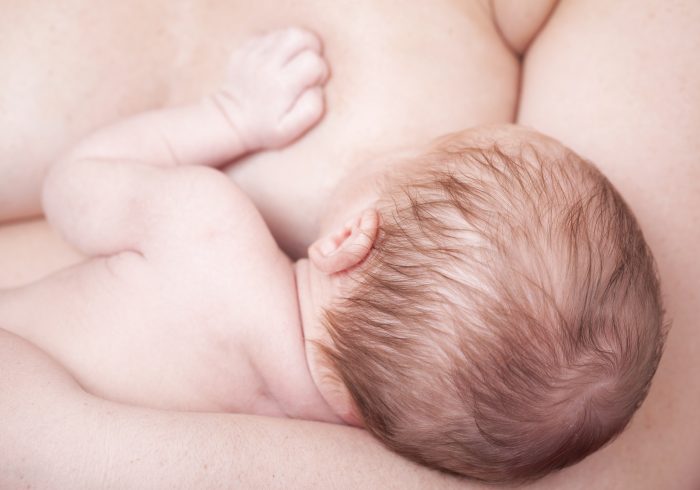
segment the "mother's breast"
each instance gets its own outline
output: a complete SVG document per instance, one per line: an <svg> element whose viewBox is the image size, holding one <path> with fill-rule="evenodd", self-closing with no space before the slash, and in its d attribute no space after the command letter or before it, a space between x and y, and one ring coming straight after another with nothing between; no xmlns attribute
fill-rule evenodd
<svg viewBox="0 0 700 490"><path fill-rule="evenodd" d="M293 11L281 12L260 21L261 25L300 23L318 32L323 39L332 74L326 90L327 114L322 123L296 144L282 151L258 154L230 167L228 172L251 196L284 248L295 256L304 255L306 247L316 238L319 215L327 205L337 184L370 155L386 153L395 148L418 145L442 134L480 124L513 121L516 106L519 65L512 53L505 47L492 23L489 11L476 2L408 2L399 7L393 2L301 2L304 6ZM262 13L271 13L260 6Z"/></svg>
<svg viewBox="0 0 700 490"><path fill-rule="evenodd" d="M436 0L429 2L398 2L387 0L257 0L188 0L173 2L166 0L112 2L98 7L88 0L68 0L60 4L17 3L2 20L1 60L13 69L0 71L0 172L10 167L18 180L5 190L3 206L17 206L16 215L38 211L39 184L44 170L67 148L92 130L141 110L193 101L216 88L222 80L227 57L248 35L288 25L301 25L320 33L333 73L327 89L328 113L323 122L300 142L284 151L260 154L232 167L231 174L252 197L278 238L293 255L301 255L315 236L318 217L339 181L368 155L385 153L395 147L415 144L442 133L482 123L512 121L515 110L519 63L499 39L487 1Z"/></svg>

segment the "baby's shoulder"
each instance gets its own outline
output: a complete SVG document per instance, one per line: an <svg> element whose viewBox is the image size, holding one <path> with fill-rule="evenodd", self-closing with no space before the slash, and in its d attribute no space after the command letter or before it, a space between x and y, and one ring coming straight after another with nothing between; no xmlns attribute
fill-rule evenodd
<svg viewBox="0 0 700 490"><path fill-rule="evenodd" d="M154 200L160 201L156 204L162 211L161 217L165 220L174 221L184 224L187 230L193 233L202 230L229 230L233 227L257 225L256 218L260 216L252 201L233 181L220 171L207 167L187 166L173 169L164 183L161 196L153 196Z"/></svg>
<svg viewBox="0 0 700 490"><path fill-rule="evenodd" d="M177 286L191 298L198 298L195 289L212 302L222 294L237 304L259 296L284 272L291 270L291 263L279 248L260 213L246 194L222 172L204 167L184 167L171 175L163 188L163 195L155 198L162 201L157 219L158 232L153 235L151 247L146 250L146 261L158 277L168 278L173 288Z"/></svg>
<svg viewBox="0 0 700 490"><path fill-rule="evenodd" d="M153 255L168 257L174 255L203 258L208 256L216 260L219 254L224 261L227 257L254 256L275 254L278 249L266 223L252 201L233 181L220 171L205 167L190 166L174 169L164 183L160 195L152 196L150 206L159 212L150 214L154 216L152 245Z"/></svg>

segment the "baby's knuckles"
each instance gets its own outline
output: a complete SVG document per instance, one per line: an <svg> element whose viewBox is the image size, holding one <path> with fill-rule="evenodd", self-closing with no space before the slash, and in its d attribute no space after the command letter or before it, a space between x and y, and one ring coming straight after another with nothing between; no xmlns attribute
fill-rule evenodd
<svg viewBox="0 0 700 490"><path fill-rule="evenodd" d="M229 85L224 91L234 95L230 98L238 102L230 107L237 114L230 114L230 118L238 120L245 146L251 151L267 148L279 148L289 143L299 136L314 123L316 118L300 120L298 125L282 124L285 115L294 110L296 102L305 91L312 88L301 82L310 79L316 79L315 86L323 82L327 68L325 62L316 51L320 46L316 37L309 32L298 28L290 28L263 36L247 43L232 56L229 68ZM290 57L306 57L305 69L301 71L294 71L286 69Z"/></svg>

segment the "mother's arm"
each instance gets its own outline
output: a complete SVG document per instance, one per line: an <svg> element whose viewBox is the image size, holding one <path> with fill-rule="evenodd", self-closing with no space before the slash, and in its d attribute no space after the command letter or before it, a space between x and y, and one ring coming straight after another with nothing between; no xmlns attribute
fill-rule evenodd
<svg viewBox="0 0 700 490"><path fill-rule="evenodd" d="M0 456L0 488L7 488L156 488L181 489L235 488L407 488L463 487L459 481L417 466L385 450L363 431L335 425L238 415L169 412L134 408L98 399L84 392L70 376L44 353L22 339L0 329Z"/></svg>
<svg viewBox="0 0 700 490"><path fill-rule="evenodd" d="M699 144L696 135L700 133L700 68L695 61L700 37L697 3L678 4L662 1L653 9L641 10L636 2L600 2L579 7L575 2L561 4L527 56L520 121L556 136L596 162L618 186L637 213L659 263L669 312L674 324L667 349L649 398L628 430L616 442L577 465L534 485L538 488L698 488L700 484L697 456L700 452L700 430L695 415L700 404L700 364L693 353L700 352L700 331L695 320L700 308L700 267L693 249L700 240ZM361 431L316 423L235 415L174 413L132 408L90 397L42 352L18 338L0 331L0 487L69 488L261 488L477 488L474 483L458 481L416 466L388 452Z"/></svg>
<svg viewBox="0 0 700 490"><path fill-rule="evenodd" d="M700 399L700 266L698 248L700 241L700 98L700 3L694 0L680 1L595 0L586 2L562 1L526 55L518 121L554 136L596 163L619 189L636 214L658 263L669 321L673 321L666 350L648 398L628 429L615 443L572 469L570 478L587 479L589 488L700 488L700 420L697 416Z"/></svg>

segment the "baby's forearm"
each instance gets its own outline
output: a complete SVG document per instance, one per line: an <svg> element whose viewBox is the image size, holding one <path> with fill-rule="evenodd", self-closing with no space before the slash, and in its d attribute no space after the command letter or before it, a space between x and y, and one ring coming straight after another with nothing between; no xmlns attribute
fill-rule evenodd
<svg viewBox="0 0 700 490"><path fill-rule="evenodd" d="M95 133L73 151L74 158L94 158L135 162L161 166L180 165L194 165L217 166L233 161L245 153L285 147L318 122L323 112L322 86L328 75L328 68L320 54L321 44L317 37L306 30L290 28L252 39L235 52L229 63L227 80L218 91L198 103L177 108L156 110L133 117Z"/></svg>
<svg viewBox="0 0 700 490"><path fill-rule="evenodd" d="M137 115L95 133L80 144L73 150L71 159L84 158L114 160L161 166L192 165L218 166L236 159L248 150L240 132L246 122L232 111L228 115L216 101L219 95L206 98L200 102L185 106L151 111Z"/></svg>

